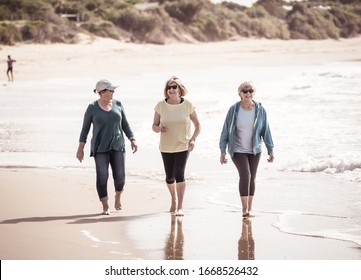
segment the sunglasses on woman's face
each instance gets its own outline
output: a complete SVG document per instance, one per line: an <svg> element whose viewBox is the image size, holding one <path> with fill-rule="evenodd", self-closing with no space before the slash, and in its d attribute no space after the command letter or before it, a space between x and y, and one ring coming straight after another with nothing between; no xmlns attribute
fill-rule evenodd
<svg viewBox="0 0 361 280"><path fill-rule="evenodd" d="M249 93L253 93L254 91L255 90L251 89L246 90L248 89L244 89L241 91L245 94Z"/></svg>
<svg viewBox="0 0 361 280"><path fill-rule="evenodd" d="M177 89L178 87L178 85L173 85L171 86L167 86L167 90L173 89Z"/></svg>
<svg viewBox="0 0 361 280"><path fill-rule="evenodd" d="M110 91L108 92L114 93L114 90L104 89L103 92Z"/></svg>

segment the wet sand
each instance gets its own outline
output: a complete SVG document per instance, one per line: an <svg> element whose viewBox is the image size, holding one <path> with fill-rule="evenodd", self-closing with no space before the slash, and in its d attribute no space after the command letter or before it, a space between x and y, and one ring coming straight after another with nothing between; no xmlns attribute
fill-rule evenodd
<svg viewBox="0 0 361 280"><path fill-rule="evenodd" d="M160 260L164 259L183 260L230 260L245 259L268 260L343 260L360 259L361 255L359 247L350 242L314 237L288 234L277 230L277 213L255 211L255 217L248 220L242 220L240 209L209 203L208 195L216 192L218 187L210 184L207 188L196 183L188 183L186 194L185 217L176 217L168 214L169 198L168 192L163 184L154 186L128 175L128 182L122 198L122 211L111 210L110 216L100 215L101 207L96 195L93 171L33 170L20 169L16 170L0 170L0 176L2 181L0 203L1 207L0 226L2 237L0 241L0 259L31 260L63 259L72 260L104 260L109 259L140 260ZM291 180L296 178L293 174L292 178L280 178L284 184L291 184ZM112 187L110 187L110 205L114 203ZM263 197L259 196L257 203L262 203ZM194 168L195 160L190 165Z"/></svg>

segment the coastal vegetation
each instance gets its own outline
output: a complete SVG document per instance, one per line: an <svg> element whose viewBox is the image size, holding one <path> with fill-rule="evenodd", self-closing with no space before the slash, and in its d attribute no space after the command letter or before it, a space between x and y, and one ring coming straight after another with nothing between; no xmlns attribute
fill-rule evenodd
<svg viewBox="0 0 361 280"><path fill-rule="evenodd" d="M0 44L7 45L12 45L18 42L41 43L52 43L56 42L71 43L76 43L79 38L79 34L85 33L91 36L98 36L139 43L145 43L164 44L174 42L203 42L229 40L234 40L241 37L249 37L275 39L306 39L349 38L361 35L361 2L357 0L311 0L307 1L259 0L251 7L246 7L230 2L215 4L208 0L161 0L157 1L125 0L0 0Z"/></svg>

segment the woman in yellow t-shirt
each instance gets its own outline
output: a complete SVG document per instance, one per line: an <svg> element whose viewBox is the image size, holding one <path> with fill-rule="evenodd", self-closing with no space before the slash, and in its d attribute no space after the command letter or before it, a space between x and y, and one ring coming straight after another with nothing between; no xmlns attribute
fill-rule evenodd
<svg viewBox="0 0 361 280"><path fill-rule="evenodd" d="M177 77L173 76L165 83L164 94L165 99L159 102L155 107L154 119L152 128L155 133L160 133L160 143L159 147L163 160L166 177L166 183L171 195L171 203L170 212L175 215L184 216L183 207L183 200L186 186L184 174L189 152L193 150L197 136L199 135L201 128L195 109L191 102L183 98L187 94L187 90L181 81ZM191 136L191 120L195 127Z"/></svg>

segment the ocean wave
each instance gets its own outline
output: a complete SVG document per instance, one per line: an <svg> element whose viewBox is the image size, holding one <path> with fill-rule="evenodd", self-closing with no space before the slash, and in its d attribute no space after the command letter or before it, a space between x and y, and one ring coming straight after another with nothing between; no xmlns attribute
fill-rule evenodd
<svg viewBox="0 0 361 280"><path fill-rule="evenodd" d="M323 173L327 174L334 175L340 178L343 174L345 179L356 182L361 182L361 160L350 161L346 161L342 159L334 159L330 158L328 159L323 159L303 161L304 160L294 161L289 161L281 167L280 166L279 171L303 172L318 173Z"/></svg>
<svg viewBox="0 0 361 280"><path fill-rule="evenodd" d="M285 233L306 236L338 240L352 242L358 245L361 245L361 227L358 220L356 218L341 216L324 215L300 212L296 211L288 211L290 212L285 212L278 215L277 220L273 225L276 228Z"/></svg>

